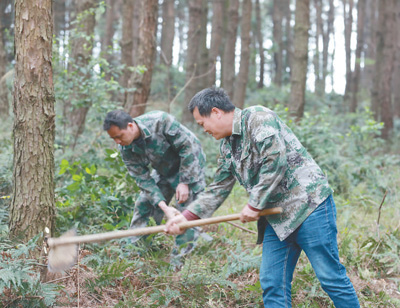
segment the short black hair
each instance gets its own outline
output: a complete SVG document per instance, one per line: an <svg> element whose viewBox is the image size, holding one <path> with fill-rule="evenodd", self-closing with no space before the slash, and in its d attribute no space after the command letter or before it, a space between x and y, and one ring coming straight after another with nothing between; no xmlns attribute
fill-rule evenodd
<svg viewBox="0 0 400 308"><path fill-rule="evenodd" d="M122 110L115 110L108 112L105 118L103 125L103 130L108 131L111 127L113 125L117 126L120 129L126 129L128 125L128 123L132 123L133 119L129 114Z"/></svg>
<svg viewBox="0 0 400 308"><path fill-rule="evenodd" d="M194 109L197 107L200 115L208 117L211 113L212 108L216 107L216 108L220 109L225 112L229 112L235 109L235 107L231 101L230 101L229 97L225 91L221 88L214 87L210 87L202 90L195 94L189 103L188 107L190 112L193 113Z"/></svg>

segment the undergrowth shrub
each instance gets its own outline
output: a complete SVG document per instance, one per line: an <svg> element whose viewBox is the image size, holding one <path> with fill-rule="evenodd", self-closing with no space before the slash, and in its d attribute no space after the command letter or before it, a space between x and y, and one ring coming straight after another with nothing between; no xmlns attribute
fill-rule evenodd
<svg viewBox="0 0 400 308"><path fill-rule="evenodd" d="M12 163L13 158L12 151L12 142L11 138L1 138L0 141L0 206L7 204L11 196L12 182Z"/></svg>
<svg viewBox="0 0 400 308"><path fill-rule="evenodd" d="M264 103L275 111L292 129L327 175L330 183L335 190L335 199L338 210L339 250L341 258L352 274L367 282L358 293L365 307L392 307L396 302L384 292L377 292L372 283L379 279L395 282L399 286L399 231L393 231L398 224L399 200L396 191L400 184L399 156L384 153L386 146L378 136L382 125L374 121L368 109L355 114L341 115L333 114L339 104L334 96L326 98L328 108L324 109L322 101L312 97L312 104L322 104L318 107L319 113L315 115L309 108L302 120L297 123L292 121L284 104L288 93L286 88L280 94L276 88L271 92L267 89L260 92L275 98L271 104L252 92L253 102ZM199 242L195 250L185 261L180 273L173 272L169 263L169 255L174 242L172 237L161 234L152 235L143 240L144 246L133 246L128 239L80 246L86 255L80 260L80 265L93 273L92 277L85 280L81 287L101 299L103 293L110 289L116 307L262 307L261 290L258 275L261 251L259 246L251 246L247 241L251 236L230 226L223 226L217 232L209 231L215 239L210 243ZM82 138L87 144L81 142L74 151L65 147L60 132L57 137L56 158L57 173L56 182L57 229L61 234L73 226L81 233L92 233L128 228L138 189L134 181L128 174L117 150L107 148L101 129L102 115L95 112L88 114L89 127ZM13 246L10 242L1 238L0 271L4 270L5 275L0 275L0 283L3 287L2 303L20 305L24 307L43 307L55 305L56 286L38 282L36 261L30 259L26 253L31 244ZM293 284L293 300L296 307L328 307L332 304L322 290L308 260L299 260ZM220 143L202 132L200 128L190 126L201 141L207 156L207 182L211 181L215 171ZM10 140L2 140L0 144L0 191L11 184L12 145ZM239 210L243 205L238 203L247 198L244 193L238 198L234 189L230 197L228 209L223 206L219 210ZM388 194L383 208L379 237L374 227L379 205L386 190ZM0 232L5 238L8 231L4 218L0 226ZM7 216L7 211L0 205L0 216ZM164 99L166 93L153 92ZM161 72L159 83L164 77L166 72ZM0 199L5 204L11 199Z"/></svg>
<svg viewBox="0 0 400 308"><path fill-rule="evenodd" d="M86 229L86 231L95 232L103 229L108 230L121 229L129 227L135 200L138 189L132 177L128 175L119 153L117 150L105 149L106 154L102 165L98 165L83 161L69 162L65 159L61 161L58 180L64 184L56 189L57 197L56 205L58 210L58 226L64 231L69 228L74 227L82 231Z"/></svg>
<svg viewBox="0 0 400 308"><path fill-rule="evenodd" d="M376 277L386 277L394 280L400 283L400 231L398 230L392 233L385 233L378 239L373 237L369 237L360 244L360 257L359 268L361 276L366 279L371 277L371 272Z"/></svg>
<svg viewBox="0 0 400 308"><path fill-rule="evenodd" d="M8 227L7 229L8 212L0 207L0 307L24 307L28 308L35 307L49 307L55 304L59 289L58 285L50 283L41 283L38 268L41 266L38 261L30 257L31 252L38 248L38 243L39 235L33 238L26 243L17 243L8 239Z"/></svg>

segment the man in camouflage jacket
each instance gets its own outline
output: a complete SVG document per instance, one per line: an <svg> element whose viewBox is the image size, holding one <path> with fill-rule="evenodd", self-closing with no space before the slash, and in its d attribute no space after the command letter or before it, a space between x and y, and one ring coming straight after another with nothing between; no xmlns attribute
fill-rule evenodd
<svg viewBox="0 0 400 308"><path fill-rule="evenodd" d="M164 214L159 205L167 206L175 193L177 201L177 208L181 211L204 189L205 185L204 169L205 165L205 155L198 139L191 131L181 124L170 114L160 111L153 111L137 117L133 119L130 115L121 110L115 110L108 113L104 121L103 127L109 135L119 146L122 159L126 166L129 173L135 180L141 191L136 201L133 216L131 223L131 228L145 227L152 216L156 223L160 224ZM176 246L173 251L173 255L178 256L188 253L193 247L193 242L198 236L198 229L193 229L188 234L176 236ZM132 242L136 242L141 237L131 237ZM182 249L177 248L185 243L190 243Z"/></svg>
<svg viewBox="0 0 400 308"><path fill-rule="evenodd" d="M248 203L241 212L241 221L245 222L258 220L258 243L263 243L262 264L260 270L260 277L265 307L291 307L291 283L295 266L302 250L306 253L324 289L332 299L336 307L359 307L358 299L344 267L339 260L336 235L336 211L331 189L323 172L290 129L274 112L265 107L255 106L241 110L235 107L222 89L211 88L200 91L192 98L189 107L197 123L217 140L221 139L220 155L214 180L182 214L173 216L174 209L163 208L170 213L166 231L171 234L182 234L176 224L188 220L209 217L224 201L232 189L236 180L250 193ZM257 212L270 207L282 207L283 213L260 218Z"/></svg>

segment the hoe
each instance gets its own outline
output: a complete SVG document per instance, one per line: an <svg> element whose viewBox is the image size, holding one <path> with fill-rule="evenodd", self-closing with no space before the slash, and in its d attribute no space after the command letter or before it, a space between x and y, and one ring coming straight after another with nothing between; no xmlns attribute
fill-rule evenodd
<svg viewBox="0 0 400 308"><path fill-rule="evenodd" d="M163 232L165 228L165 225L160 225L158 226L148 227L108 232L88 235L76 236L76 230L70 230L58 238L46 238L47 245L50 249L48 257L48 266L50 271L55 272L60 272L69 269L76 261L78 253L78 243L92 243L133 236L146 235ZM220 216L190 221L179 224L180 229L186 229L194 227L231 221L240 219L240 214L229 214L231 215ZM278 207L263 210L259 214L259 216L272 215L282 213L282 208Z"/></svg>

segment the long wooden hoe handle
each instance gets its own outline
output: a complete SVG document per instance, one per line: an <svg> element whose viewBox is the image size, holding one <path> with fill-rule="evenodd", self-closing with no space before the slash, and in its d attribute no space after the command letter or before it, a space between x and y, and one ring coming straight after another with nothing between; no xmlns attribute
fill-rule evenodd
<svg viewBox="0 0 400 308"><path fill-rule="evenodd" d="M62 245L84 243L92 243L127 237L152 234L162 232L165 230L165 225L158 225L160 226L147 227L134 229L114 231L96 234L77 236L53 238L48 238L47 243L50 248ZM186 229L194 227L236 220L239 220L241 214L229 214L231 215L220 216L184 222L177 225L182 229ZM275 208L270 208L259 212L259 216L272 215L282 213L282 207L277 207Z"/></svg>

